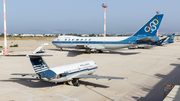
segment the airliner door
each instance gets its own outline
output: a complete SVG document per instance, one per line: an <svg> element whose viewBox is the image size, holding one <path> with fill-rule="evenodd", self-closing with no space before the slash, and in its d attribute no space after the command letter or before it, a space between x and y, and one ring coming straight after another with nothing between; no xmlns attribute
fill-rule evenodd
<svg viewBox="0 0 180 101"><path fill-rule="evenodd" d="M60 43L58 44L61 45L61 43L60 39L58 39L56 40Z"/></svg>
<svg viewBox="0 0 180 101"><path fill-rule="evenodd" d="M86 46L88 43L87 39L86 38L85 40Z"/></svg>
<svg viewBox="0 0 180 101"><path fill-rule="evenodd" d="M72 48L73 44L74 39L72 39L71 42L71 46Z"/></svg>
<svg viewBox="0 0 180 101"><path fill-rule="evenodd" d="M88 40L88 44L89 46L90 42L91 39Z"/></svg>

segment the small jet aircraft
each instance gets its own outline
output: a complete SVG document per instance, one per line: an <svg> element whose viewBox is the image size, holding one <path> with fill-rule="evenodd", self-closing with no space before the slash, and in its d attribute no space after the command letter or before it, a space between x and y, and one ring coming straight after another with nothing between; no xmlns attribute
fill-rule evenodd
<svg viewBox="0 0 180 101"><path fill-rule="evenodd" d="M175 32L174 34L173 32L173 34L169 36L168 40L163 42L163 44L174 43Z"/></svg>
<svg viewBox="0 0 180 101"><path fill-rule="evenodd" d="M101 53L103 49L104 50L108 49L114 49L127 48L143 44L149 44L160 41L159 40L159 37L157 36L156 35L158 29L160 25L161 21L163 17L163 14L157 14L150 20L139 30L133 35L130 37L85 37L67 36L60 36L51 42L58 48L60 48L61 51L63 47L64 48L68 48L85 49L89 53L92 51Z"/></svg>
<svg viewBox="0 0 180 101"><path fill-rule="evenodd" d="M87 61L71 64L59 66L54 67L50 68L48 66L43 59L42 56L53 56L51 55L33 54L29 55L26 55L29 57L32 64L34 70L36 74L28 73L14 73L10 75L14 75L29 76L35 77L33 76L37 76L38 78L48 82L52 82L56 83L61 82L65 82L72 81L72 84L75 86L79 86L79 79L83 78L87 79L85 78L103 79L109 79L107 80L116 79L125 79L121 77L117 77L103 76L93 75L92 73L96 71L98 67L96 63L93 61Z"/></svg>
<svg viewBox="0 0 180 101"><path fill-rule="evenodd" d="M144 48L150 48L156 46L160 46L171 43L174 43L174 39L175 33L171 34L173 35L164 36L160 37L160 40L156 42L154 42L150 44L144 44L132 47L128 48L131 49Z"/></svg>

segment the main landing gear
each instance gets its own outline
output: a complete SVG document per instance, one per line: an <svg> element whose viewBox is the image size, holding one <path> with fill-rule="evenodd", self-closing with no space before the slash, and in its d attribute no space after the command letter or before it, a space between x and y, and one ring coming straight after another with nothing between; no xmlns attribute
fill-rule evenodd
<svg viewBox="0 0 180 101"><path fill-rule="evenodd" d="M72 82L73 85L75 86L79 86L79 79L73 79Z"/></svg>
<svg viewBox="0 0 180 101"><path fill-rule="evenodd" d="M101 50L91 49L87 48L89 49L86 49L86 51L89 55L91 52L98 53L103 53L103 51Z"/></svg>
<svg viewBox="0 0 180 101"><path fill-rule="evenodd" d="M103 51L101 50L96 50L96 53L103 53Z"/></svg>
<svg viewBox="0 0 180 101"><path fill-rule="evenodd" d="M62 51L63 51L62 47L60 47L59 50Z"/></svg>
<svg viewBox="0 0 180 101"><path fill-rule="evenodd" d="M87 48L89 49L86 49L86 51L89 55L91 53L91 49Z"/></svg>

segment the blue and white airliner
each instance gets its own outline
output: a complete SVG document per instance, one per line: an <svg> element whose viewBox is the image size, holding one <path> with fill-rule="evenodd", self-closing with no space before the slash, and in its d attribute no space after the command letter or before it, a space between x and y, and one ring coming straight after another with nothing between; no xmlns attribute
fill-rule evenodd
<svg viewBox="0 0 180 101"><path fill-rule="evenodd" d="M169 37L165 42L164 40L163 44L174 43L175 32L174 34L173 32L173 34L168 36Z"/></svg>
<svg viewBox="0 0 180 101"><path fill-rule="evenodd" d="M156 42L160 39L159 38L156 34L158 29L159 29L160 24L163 17L163 14L157 14L150 20L139 30L133 35L130 37L85 37L67 36L60 36L51 42L56 46L56 47L61 49L62 51L62 48L68 48L85 49L89 53L92 51L98 52L102 52L102 50L109 49L107 50L112 49L129 48L129 47L136 46L142 44L149 44L155 42Z"/></svg>
<svg viewBox="0 0 180 101"><path fill-rule="evenodd" d="M32 64L34 70L36 74L28 73L13 73L12 75L30 76L35 77L33 76L37 76L38 78L48 82L52 82L56 83L61 82L65 82L72 81L72 84L75 86L79 86L79 79L83 78L87 79L85 78L103 79L109 79L107 80L116 79L125 79L121 77L116 77L104 76L92 75L94 74L92 73L96 71L98 67L96 63L93 61L87 61L81 62L65 65L53 67L49 68L48 66L43 59L42 56L53 56L51 55L33 54L29 55L26 55L29 57Z"/></svg>
<svg viewBox="0 0 180 101"><path fill-rule="evenodd" d="M174 41L175 33L171 34L173 35L164 36L160 37L160 40L156 42L154 42L150 44L144 44L132 47L128 48L131 49L144 48L150 48L156 46L161 46L167 44L174 43Z"/></svg>

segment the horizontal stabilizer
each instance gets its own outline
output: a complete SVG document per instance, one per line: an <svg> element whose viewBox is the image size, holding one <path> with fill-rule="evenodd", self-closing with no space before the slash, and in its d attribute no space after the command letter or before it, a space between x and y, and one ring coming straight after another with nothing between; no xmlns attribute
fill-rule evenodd
<svg viewBox="0 0 180 101"><path fill-rule="evenodd" d="M86 78L84 79L89 78L102 79L109 79L107 80L116 79L126 79L123 77L117 77L105 76L91 75L79 75L78 78Z"/></svg>
<svg viewBox="0 0 180 101"><path fill-rule="evenodd" d="M31 77L37 76L37 74L31 73L13 73L10 75L15 75L28 76L33 76Z"/></svg>
<svg viewBox="0 0 180 101"><path fill-rule="evenodd" d="M44 46L49 44L47 43L42 43L37 49L33 51L33 54L35 54L39 51L41 51Z"/></svg>

